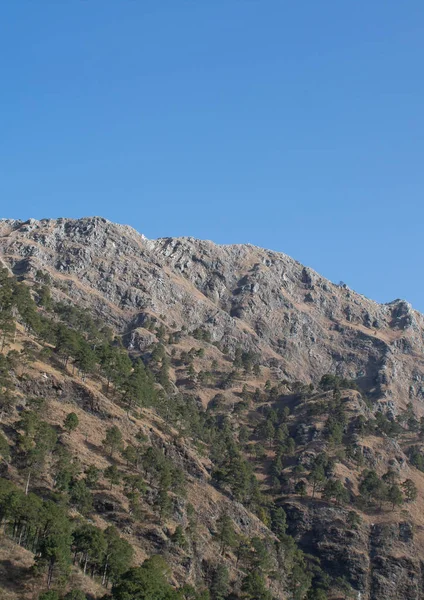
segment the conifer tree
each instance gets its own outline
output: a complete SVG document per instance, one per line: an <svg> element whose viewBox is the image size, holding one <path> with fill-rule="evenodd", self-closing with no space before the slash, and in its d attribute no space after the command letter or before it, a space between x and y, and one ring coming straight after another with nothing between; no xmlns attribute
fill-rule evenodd
<svg viewBox="0 0 424 600"><path fill-rule="evenodd" d="M122 434L119 428L115 424L113 426L107 429L105 438L103 441L103 445L109 454L111 458L115 452L121 448L123 439Z"/></svg>
<svg viewBox="0 0 424 600"><path fill-rule="evenodd" d="M221 554L224 554L227 548L230 548L234 546L236 542L236 536L234 528L232 519L224 512L219 518L217 522L217 532L218 538L220 542L220 550Z"/></svg>
<svg viewBox="0 0 424 600"><path fill-rule="evenodd" d="M70 412L65 419L64 423L64 427L67 432L70 433L75 430L78 426L79 424L79 420L77 415L73 412Z"/></svg>

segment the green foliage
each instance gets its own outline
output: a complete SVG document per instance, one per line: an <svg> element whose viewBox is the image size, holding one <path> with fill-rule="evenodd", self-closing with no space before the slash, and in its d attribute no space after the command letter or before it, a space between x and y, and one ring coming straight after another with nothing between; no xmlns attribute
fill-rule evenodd
<svg viewBox="0 0 424 600"><path fill-rule="evenodd" d="M240 348L236 348L233 362L233 366L237 369L243 368L246 373L250 373L253 370L256 375L257 369L259 366L259 356L255 353L251 351L244 351Z"/></svg>
<svg viewBox="0 0 424 600"><path fill-rule="evenodd" d="M267 573L270 569L272 564L271 559L270 549L264 539L254 536L251 541L252 553L251 551L250 562L251 568L261 573Z"/></svg>
<svg viewBox="0 0 424 600"><path fill-rule="evenodd" d="M55 429L49 424L39 418L38 414L30 410L26 410L21 414L21 418L16 424L16 429L21 432L18 437L18 448L20 456L20 466L27 477L27 490L29 487L30 479L33 474L39 474L43 469L47 457L53 450L57 441L57 435Z"/></svg>
<svg viewBox="0 0 424 600"><path fill-rule="evenodd" d="M85 480L81 479L79 480L73 480L70 486L70 503L78 509L82 515L88 515L91 511L93 507L92 495L87 485Z"/></svg>
<svg viewBox="0 0 424 600"><path fill-rule="evenodd" d="M171 537L172 542L177 546L182 548L186 547L187 543L186 536L185 538L184 531L181 525L178 525L175 530Z"/></svg>
<svg viewBox="0 0 424 600"><path fill-rule="evenodd" d="M52 472L54 475L54 485L56 489L66 492L69 491L70 486L73 481L78 475L80 471L79 462L73 459L70 453L62 446L60 446L55 449L55 461L52 466Z"/></svg>
<svg viewBox="0 0 424 600"><path fill-rule="evenodd" d="M144 451L141 462L144 468L145 475L148 479L150 484L154 484L159 487L161 491L167 491L172 487L173 491L182 495L184 494L185 484L185 479L182 471L174 466L172 462L166 457L162 451L154 446L150 446Z"/></svg>
<svg viewBox="0 0 424 600"><path fill-rule="evenodd" d="M83 380L87 374L95 371L98 363L107 379L107 388L112 382L116 389L122 389L124 401L130 409L134 405L146 405L155 399L154 378L139 360L133 367L127 352L112 343L110 330L97 320L92 318L88 311L63 303L57 303L53 307L57 321L38 314L36 305L27 286L16 282L3 270L0 277L0 342L4 348L14 334L15 324L12 312L16 309L26 328L33 330L42 339L54 345L56 354L62 361L65 368L71 358ZM39 291L39 304L50 307L51 301L48 297L48 290Z"/></svg>
<svg viewBox="0 0 424 600"><path fill-rule="evenodd" d="M117 531L112 527L102 531L93 525L84 524L73 530L72 523L64 507L52 501L44 501L34 494L26 495L9 481L0 478L0 520L7 535L35 554L35 572L47 575L46 585L50 586L55 578L58 582L67 576L71 562L71 550L74 558L85 572L101 575L103 583L116 579L122 575L131 563L133 551L130 545L118 535Z"/></svg>
<svg viewBox="0 0 424 600"><path fill-rule="evenodd" d="M31 295L30 289L25 284L19 283L12 277L9 277L8 271L4 268L0 268L0 351L3 352L13 339L16 331L16 320L22 323L27 331L31 330L38 333L40 326L40 319L38 313L36 304Z"/></svg>
<svg viewBox="0 0 424 600"><path fill-rule="evenodd" d="M340 480L333 479L329 479L325 485L323 490L322 497L327 500L335 500L337 504L349 502L349 495L348 491L343 485Z"/></svg>
<svg viewBox="0 0 424 600"><path fill-rule="evenodd" d="M271 512L271 529L276 536L281 540L283 540L286 532L287 526L286 513L282 507L276 507Z"/></svg>
<svg viewBox="0 0 424 600"><path fill-rule="evenodd" d="M0 354L0 421L5 414L10 415L14 410L16 402L15 398L13 394L14 386L10 373L11 369L10 362L4 355Z"/></svg>
<svg viewBox="0 0 424 600"><path fill-rule="evenodd" d="M367 504L374 502L378 503L381 507L382 502L387 498L387 487L384 482L380 479L375 471L371 470L366 470L362 473L359 487L359 491Z"/></svg>
<svg viewBox="0 0 424 600"><path fill-rule="evenodd" d="M60 597L57 591L51 590L49 590L49 591L41 593L38 597L38 600L60 600Z"/></svg>
<svg viewBox="0 0 424 600"><path fill-rule="evenodd" d="M192 332L192 336L196 339L205 341L209 343L211 342L211 334L207 329L201 328L197 328Z"/></svg>
<svg viewBox="0 0 424 600"><path fill-rule="evenodd" d="M213 573L210 588L211 596L212 600L225 600L229 592L230 587L229 584L229 574L228 570L226 566L222 564L218 564Z"/></svg>
<svg viewBox="0 0 424 600"><path fill-rule="evenodd" d="M120 537L116 528L111 526L104 531L104 535L106 543L106 548L103 560L102 569L102 583L107 585L109 581L116 582L128 568L132 560L134 552L130 544L125 540Z"/></svg>
<svg viewBox="0 0 424 600"><path fill-rule="evenodd" d="M86 374L93 372L95 368L97 360L97 356L90 346L84 339L80 339L74 356L74 364L77 366L79 375L81 375L84 381Z"/></svg>
<svg viewBox="0 0 424 600"><path fill-rule="evenodd" d="M307 596L307 600L328 600L328 595L323 589L317 588L313 589L309 589Z"/></svg>
<svg viewBox="0 0 424 600"><path fill-rule="evenodd" d="M401 486L407 502L411 502L415 500L417 498L418 492L417 488L414 482L410 479L406 479L402 484Z"/></svg>
<svg viewBox="0 0 424 600"><path fill-rule="evenodd" d="M220 550L221 554L225 553L226 549L234 547L236 543L236 534L234 528L233 522L229 515L224 513L217 519L217 536L219 540L220 544Z"/></svg>
<svg viewBox="0 0 424 600"><path fill-rule="evenodd" d="M347 379L331 374L326 374L321 377L320 383L320 387L325 390L328 390L336 388L345 389L357 389L357 384L352 380Z"/></svg>
<svg viewBox="0 0 424 600"><path fill-rule="evenodd" d="M123 439L122 434L118 426L114 425L106 430L106 436L102 443L105 449L105 450L109 452L111 458L115 452L119 450L122 446Z"/></svg>
<svg viewBox="0 0 424 600"><path fill-rule="evenodd" d="M263 577L260 573L256 572L249 572L245 577L242 582L242 588L241 588L245 598L253 600L272 600L272 595L266 587L265 581Z"/></svg>
<svg viewBox="0 0 424 600"><path fill-rule="evenodd" d="M100 572L102 566L107 545L104 533L99 529L93 525L85 524L75 530L73 534L73 544L74 560L78 561L85 574L88 568L93 574L95 571Z"/></svg>
<svg viewBox="0 0 424 600"><path fill-rule="evenodd" d="M93 465L89 465L86 470L85 473L85 477L86 485L90 488L95 488L98 482L100 475L100 469L99 469Z"/></svg>
<svg viewBox="0 0 424 600"><path fill-rule="evenodd" d="M0 432L0 456L5 462L9 462L10 458L10 447L8 442L2 432Z"/></svg>
<svg viewBox="0 0 424 600"><path fill-rule="evenodd" d="M73 431L77 428L79 424L79 420L77 415L73 411L66 416L64 423L64 426L65 430L69 433Z"/></svg>
<svg viewBox="0 0 424 600"><path fill-rule="evenodd" d="M312 575L306 564L305 555L300 550L296 549L293 553L292 563L289 578L289 587L293 600L303 600L311 586L312 579Z"/></svg>
<svg viewBox="0 0 424 600"><path fill-rule="evenodd" d="M159 490L156 496L155 502L155 506L159 513L162 518L169 516L172 508L172 501L166 489L159 489Z"/></svg>
<svg viewBox="0 0 424 600"><path fill-rule="evenodd" d="M312 497L314 497L317 490L320 490L325 483L326 477L323 464L319 462L315 461L308 478L312 485Z"/></svg>
<svg viewBox="0 0 424 600"><path fill-rule="evenodd" d="M90 344L97 345L102 342L110 342L111 336L110 330L99 320L93 318L89 311L70 304L59 302L54 305L54 311L64 324L65 322L68 327L77 333L82 334Z"/></svg>
<svg viewBox="0 0 424 600"><path fill-rule="evenodd" d="M116 465L114 464L107 467L104 471L104 476L110 483L110 489L112 490L113 486L119 484L121 480L121 474Z"/></svg>
<svg viewBox="0 0 424 600"><path fill-rule="evenodd" d="M132 410L135 407L150 406L156 400L157 396L154 384L154 378L151 372L147 370L142 361L139 360L135 363L132 371L122 384L123 396L123 400L127 407L128 411Z"/></svg>
<svg viewBox="0 0 424 600"><path fill-rule="evenodd" d="M66 366L71 356L75 356L78 351L78 343L81 339L75 331L60 323L59 323L55 331L55 351L62 360L65 366Z"/></svg>
<svg viewBox="0 0 424 600"><path fill-rule="evenodd" d="M216 423L211 423L208 433L212 440L210 455L216 466L215 470L212 473L213 482L219 487L223 489L229 489L236 500L242 502L255 510L260 506L261 500L261 496L258 483L251 465L242 454L238 445L226 421L222 422L217 428Z"/></svg>
<svg viewBox="0 0 424 600"><path fill-rule="evenodd" d="M173 591L167 580L169 569L165 562L161 557L156 556L145 561L142 566L130 569L123 574L113 586L112 591L113 600L170 600Z"/></svg>
<svg viewBox="0 0 424 600"><path fill-rule="evenodd" d="M424 456L418 448L418 447L414 446L410 448L409 455L410 460L411 464L421 471L424 471Z"/></svg>
<svg viewBox="0 0 424 600"><path fill-rule="evenodd" d="M47 584L49 588L54 576L65 576L68 574L71 558L70 548L72 543L71 524L67 516L62 507L48 500L44 505L45 509L45 521L43 537L38 544L38 553L36 556L36 564L39 569L47 570Z"/></svg>
<svg viewBox="0 0 424 600"><path fill-rule="evenodd" d="M306 482L302 479L298 481L295 486L295 493L303 497L306 495L307 487Z"/></svg>
<svg viewBox="0 0 424 600"><path fill-rule="evenodd" d="M347 517L347 522L349 527L354 530L357 530L359 526L362 521L361 518L357 512L350 510Z"/></svg>
<svg viewBox="0 0 424 600"><path fill-rule="evenodd" d="M397 484L393 484L388 487L387 494L387 499L392 505L392 507L393 511L395 507L400 505L403 504L403 497L402 492L400 488Z"/></svg>
<svg viewBox="0 0 424 600"><path fill-rule="evenodd" d="M374 430L378 435L384 434L390 437L395 437L399 435L402 431L402 429L398 422L384 414L380 411L378 411L375 416L375 421L371 424L374 426Z"/></svg>
<svg viewBox="0 0 424 600"><path fill-rule="evenodd" d="M327 420L325 427L325 434L330 444L335 446L341 444L343 440L343 436L347 422L346 415L341 401L336 399L332 404L331 409L331 413Z"/></svg>
<svg viewBox="0 0 424 600"><path fill-rule="evenodd" d="M71 590L64 596L63 600L87 600L85 593L80 590Z"/></svg>
<svg viewBox="0 0 424 600"><path fill-rule="evenodd" d="M118 346L115 346L109 343L104 343L99 348L97 352L102 370L107 380L107 391L109 391L110 384L113 383L116 388L120 389L130 375L132 367L131 361L126 351Z"/></svg>
<svg viewBox="0 0 424 600"><path fill-rule="evenodd" d="M125 475L123 479L124 481L125 493L128 495L136 493L144 493L146 489L146 485L144 479L140 475L134 474Z"/></svg>
<svg viewBox="0 0 424 600"><path fill-rule="evenodd" d="M52 309L53 305L50 288L48 285L43 285L37 289L38 299L38 305L49 311Z"/></svg>

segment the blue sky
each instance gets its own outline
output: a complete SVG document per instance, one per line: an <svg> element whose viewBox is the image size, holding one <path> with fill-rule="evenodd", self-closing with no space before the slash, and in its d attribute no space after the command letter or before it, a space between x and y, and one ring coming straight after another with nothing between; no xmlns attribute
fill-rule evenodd
<svg viewBox="0 0 424 600"><path fill-rule="evenodd" d="M402 296L424 312L423 253L422 234L424 215L424 1L301 0L73 0L69 2L6 0L0 4L0 216L16 218L99 215L133 226L149 237L189 235L222 243L247 242L285 252L335 281L344 280L350 287L383 303Z"/></svg>

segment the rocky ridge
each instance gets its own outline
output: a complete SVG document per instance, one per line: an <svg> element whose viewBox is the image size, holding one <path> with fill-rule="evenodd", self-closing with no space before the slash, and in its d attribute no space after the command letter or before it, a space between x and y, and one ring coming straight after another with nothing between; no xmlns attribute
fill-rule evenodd
<svg viewBox="0 0 424 600"><path fill-rule="evenodd" d="M128 343L141 351L152 339L142 328L147 315L164 316L178 327L185 325L190 331L202 326L211 333L211 340L226 344L231 351L238 343L247 349L259 351L267 357L268 363L284 377L314 382L328 372L356 380L361 388L394 410L410 401L414 402L419 413L423 412L424 388L424 318L405 301L399 300L382 305L372 301L342 285L335 285L286 255L249 245L222 246L192 238L168 238L149 240L129 226L118 225L98 217L76 220L64 219L20 222L12 220L0 220L0 257L16 275L23 276L44 268L74 301L92 308L127 335Z"/></svg>

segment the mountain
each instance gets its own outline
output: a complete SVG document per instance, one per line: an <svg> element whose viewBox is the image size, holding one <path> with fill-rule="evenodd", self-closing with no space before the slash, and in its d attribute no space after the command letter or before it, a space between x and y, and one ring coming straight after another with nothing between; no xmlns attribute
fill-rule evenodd
<svg viewBox="0 0 424 600"><path fill-rule="evenodd" d="M129 227L111 223L100 217L76 220L65 219L23 222L6 220L0 222L0 251L4 262L19 276L44 268L55 281L66 287L66 296L82 306L87 306L127 336L132 347L143 350L150 339L140 327L149 315L166 315L169 322L193 330L201 326L210 332L212 341L224 343L232 350L239 344L248 349L260 352L282 376L313 382L329 372L353 379L378 400L396 408L410 401L419 403L424 399L423 316L402 299L383 305L371 301L344 286L334 284L285 255L248 245L221 246L191 238L166 238L150 241Z"/></svg>
<svg viewBox="0 0 424 600"><path fill-rule="evenodd" d="M422 599L424 575L423 470L424 318L403 299L382 305L365 298L342 284L336 285L286 255L249 245L220 245L191 238L148 239L131 228L97 217L80 219L0 220L0 258L16 301L10 316L16 327L13 339L4 332L3 357L13 354L5 368L13 381L14 407L4 408L3 429L10 452L3 479L25 488L25 469L21 468L22 415L35 410L29 405L32 396L47 400L42 420L55 428L59 440L32 485L44 502L58 493L53 459L59 446L78 456L83 468L63 494L73 517L88 519L103 530L112 522L134 549L133 565L154 554L164 555L172 573L169 578L175 590L188 581L199 591L208 588L213 598L300 598ZM137 448L137 434L143 432L144 450L158 451L185 476L185 492L178 492L177 480L161 489L158 467L142 467L143 490L136 502L121 481L140 471L129 459L104 453L103 436L114 424L121 431L123 447ZM110 490L103 479L91 492L92 506L87 512L72 503L72 488L91 464L101 471L114 466L122 471ZM121 349L132 363L132 370L108 377L104 347ZM105 593L94 565L92 580L75 568L72 576L93 598ZM5 543L25 565L32 561L28 548L16 544L16 536L5 535ZM67 434L63 429L64 420L71 411L78 415L79 428ZM27 288L37 316L29 318L20 295ZM16 592L10 584L10 598L32 598L27 586ZM64 327L75 333L77 341L64 350ZM165 492L173 502L163 514L157 507ZM22 358L30 344L34 347L31 360ZM145 373L133 386L138 367ZM250 572L258 573L259 581L249 581Z"/></svg>

